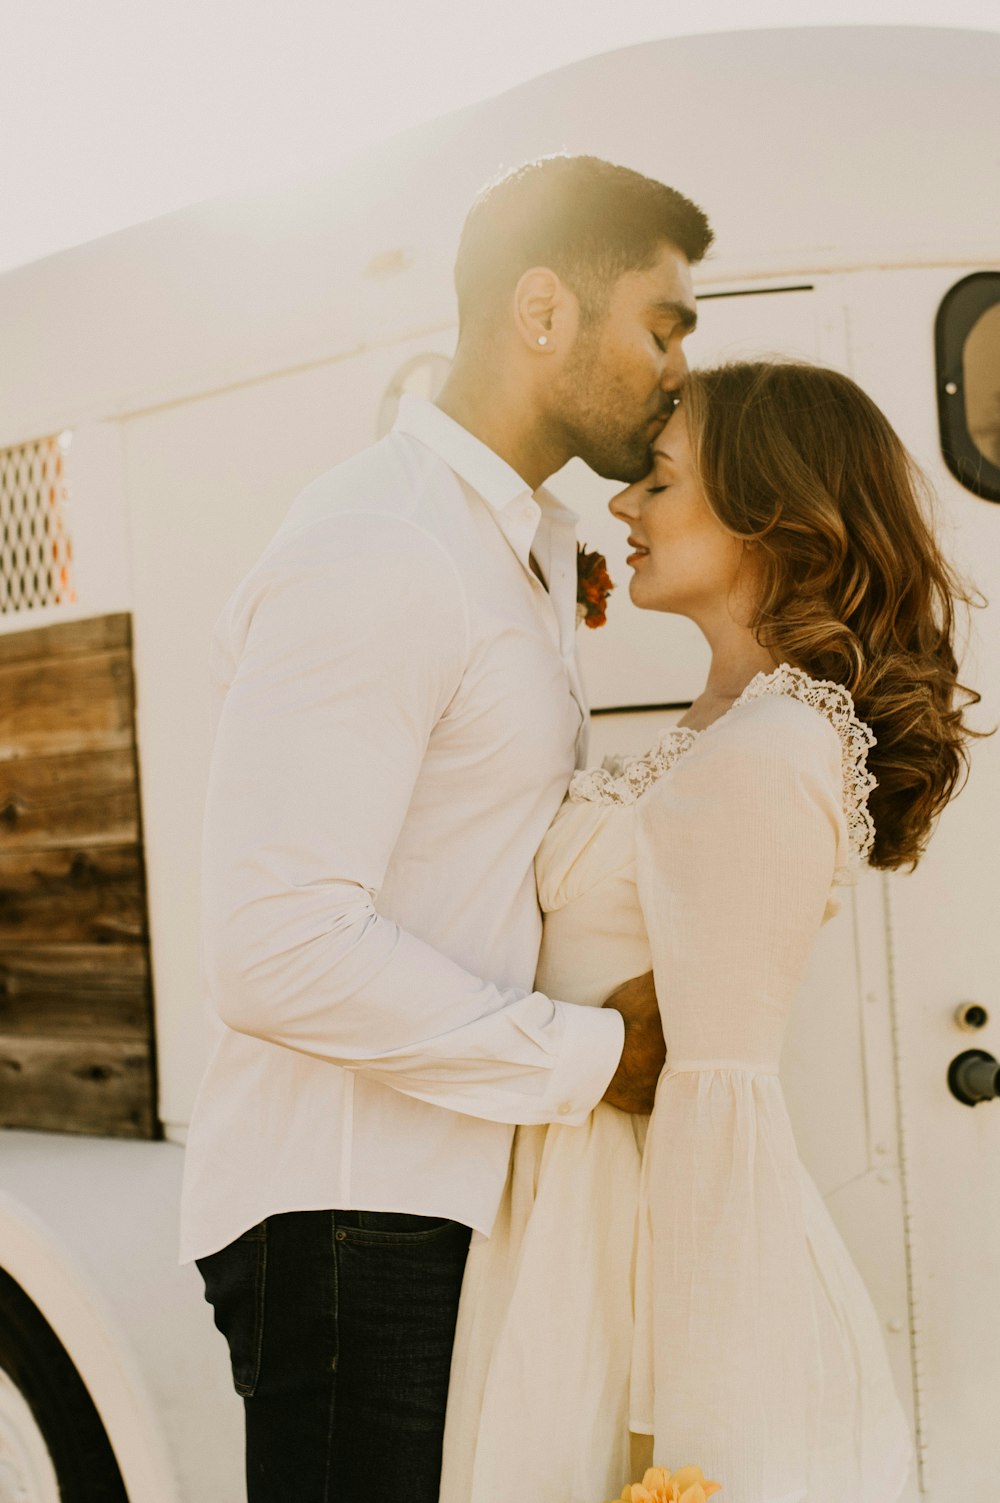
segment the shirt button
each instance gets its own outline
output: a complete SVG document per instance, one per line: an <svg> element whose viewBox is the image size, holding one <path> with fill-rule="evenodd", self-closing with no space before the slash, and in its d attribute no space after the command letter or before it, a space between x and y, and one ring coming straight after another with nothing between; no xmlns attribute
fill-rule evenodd
<svg viewBox="0 0 1000 1503"><path fill-rule="evenodd" d="M569 1115L572 1110L572 1105L568 1102L559 1103L557 1110L559 1115L564 1116Z"/></svg>

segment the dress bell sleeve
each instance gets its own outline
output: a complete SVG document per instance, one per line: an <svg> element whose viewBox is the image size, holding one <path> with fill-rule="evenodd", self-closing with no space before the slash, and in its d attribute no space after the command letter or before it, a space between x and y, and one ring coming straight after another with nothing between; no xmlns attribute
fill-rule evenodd
<svg viewBox="0 0 1000 1503"><path fill-rule="evenodd" d="M777 1072L786 1024L826 908L834 876L848 863L841 743L831 722L807 704L776 695L749 703L702 733L689 751L639 799L636 810L638 891L650 940L667 1048L642 1167L631 1404L632 1429L655 1434L656 1464L675 1467L694 1462L723 1484L726 1503L798 1503L806 1498L809 1448L820 1400L821 1380L797 1150Z"/></svg>

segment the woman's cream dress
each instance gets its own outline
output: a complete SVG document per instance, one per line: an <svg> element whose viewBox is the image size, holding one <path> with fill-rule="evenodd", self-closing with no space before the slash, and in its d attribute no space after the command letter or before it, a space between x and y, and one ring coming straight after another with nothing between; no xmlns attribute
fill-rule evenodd
<svg viewBox="0 0 1000 1503"><path fill-rule="evenodd" d="M537 874L546 923L537 985L554 997L596 1006L626 978L654 970L668 1052L649 1125L601 1104L585 1125L519 1128L507 1187L493 1236L473 1241L460 1307L446 1429L441 1503L606 1503L630 1478L630 1431L651 1435L656 1465L698 1464L723 1486L724 1503L894 1503L908 1475L912 1446L869 1295L796 1149L777 1070L786 1024L819 926L836 909L831 890L871 848L866 752L873 739L845 691L785 666L755 678L729 712L704 731L668 731L648 755L614 769L578 774L538 856Z"/></svg>

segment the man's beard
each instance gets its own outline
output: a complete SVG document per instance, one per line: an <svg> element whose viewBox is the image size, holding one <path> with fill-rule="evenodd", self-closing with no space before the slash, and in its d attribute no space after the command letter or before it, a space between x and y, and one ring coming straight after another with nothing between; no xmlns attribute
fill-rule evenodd
<svg viewBox="0 0 1000 1503"><path fill-rule="evenodd" d="M653 463L652 450L647 428L631 436L624 434L608 435L606 441L599 441L585 448L582 442L578 450L579 455L594 472L603 478L626 484L634 484L649 474Z"/></svg>
<svg viewBox="0 0 1000 1503"><path fill-rule="evenodd" d="M599 343L596 339L578 347L560 382L559 397L560 418L573 452L601 477L627 484L635 483L649 473L652 466L652 442L656 435L650 427L656 413L649 413L635 421L629 410L632 404L627 393L610 385L601 388L596 401L592 395L595 373L600 370Z"/></svg>
<svg viewBox="0 0 1000 1503"><path fill-rule="evenodd" d="M637 429L630 431L616 416L594 407L585 406L576 410L565 426L574 453L602 478L632 485L648 474L652 467L652 437L648 419Z"/></svg>

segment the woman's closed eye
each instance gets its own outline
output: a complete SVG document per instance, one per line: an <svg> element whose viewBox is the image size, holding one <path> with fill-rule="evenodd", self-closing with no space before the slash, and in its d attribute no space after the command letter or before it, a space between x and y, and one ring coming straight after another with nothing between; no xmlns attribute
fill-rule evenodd
<svg viewBox="0 0 1000 1503"><path fill-rule="evenodd" d="M668 489L670 487L666 484L659 485L646 487L646 493L650 495L658 494Z"/></svg>

